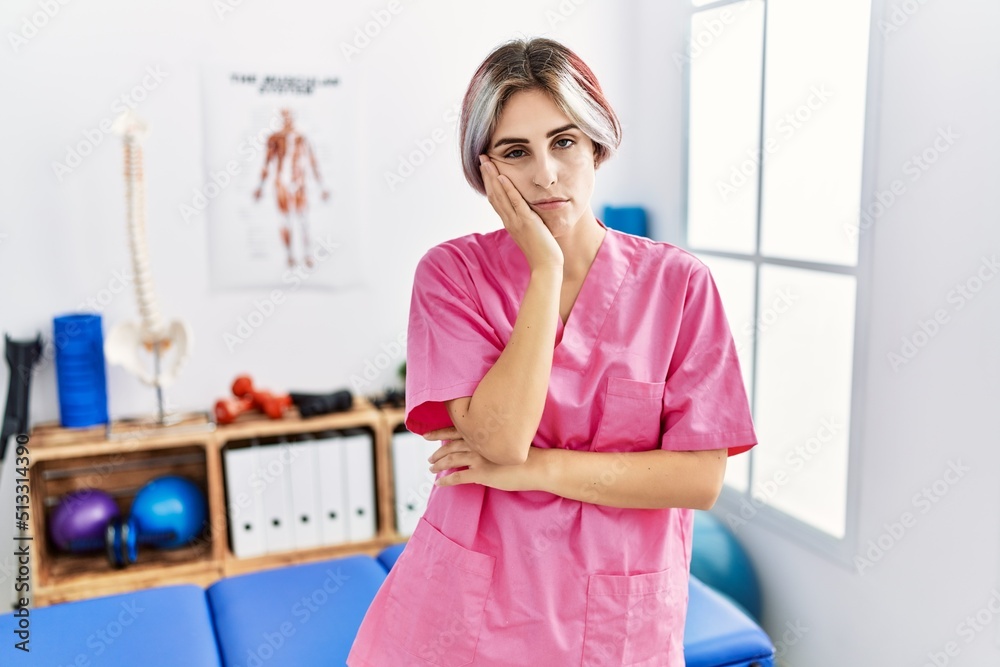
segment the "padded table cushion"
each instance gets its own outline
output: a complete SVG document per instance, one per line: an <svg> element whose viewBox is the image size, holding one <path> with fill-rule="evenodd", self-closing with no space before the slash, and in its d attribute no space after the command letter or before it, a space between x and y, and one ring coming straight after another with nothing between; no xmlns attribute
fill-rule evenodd
<svg viewBox="0 0 1000 667"><path fill-rule="evenodd" d="M692 575L689 581L689 597L687 618L684 639L686 667L771 667L773 663L773 647L768 636L752 619L725 597Z"/></svg>
<svg viewBox="0 0 1000 667"><path fill-rule="evenodd" d="M377 556L377 560L382 564L386 571L390 570L404 550L406 543L402 542L388 547L382 550Z"/></svg>
<svg viewBox="0 0 1000 667"><path fill-rule="evenodd" d="M344 665L351 646L369 605L386 577L386 569L367 554L312 563L295 565L230 577L216 582L207 589L207 596L214 618L220 653L225 665L254 665L302 667L317 665Z"/></svg>
<svg viewBox="0 0 1000 667"><path fill-rule="evenodd" d="M5 638L0 661L5 667L78 665L105 666L141 665L145 667L217 667L221 665L204 590L197 585L185 584L147 589L116 595L58 604L30 610L30 654L13 648L18 619L11 612L0 616L0 634Z"/></svg>

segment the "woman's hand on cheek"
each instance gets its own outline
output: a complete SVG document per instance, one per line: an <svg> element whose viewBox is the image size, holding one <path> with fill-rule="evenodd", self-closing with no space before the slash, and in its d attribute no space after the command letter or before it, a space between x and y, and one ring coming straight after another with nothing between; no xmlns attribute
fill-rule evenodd
<svg viewBox="0 0 1000 667"><path fill-rule="evenodd" d="M502 220L505 227L521 250L532 270L547 266L561 270L564 262L562 251L552 234L539 216L530 206L508 177L500 174L496 164L486 155L480 155L480 168L489 201Z"/></svg>

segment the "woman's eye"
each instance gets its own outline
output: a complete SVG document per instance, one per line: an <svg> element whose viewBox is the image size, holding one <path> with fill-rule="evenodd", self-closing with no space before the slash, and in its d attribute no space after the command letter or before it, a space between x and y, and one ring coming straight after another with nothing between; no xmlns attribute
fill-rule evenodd
<svg viewBox="0 0 1000 667"><path fill-rule="evenodd" d="M560 148L568 148L575 144L574 140L570 138L562 138L555 142L556 146ZM562 142L567 142L565 144Z"/></svg>
<svg viewBox="0 0 1000 667"><path fill-rule="evenodd" d="M523 149L515 149L510 151L504 155L505 158L514 159L522 157L525 152Z"/></svg>

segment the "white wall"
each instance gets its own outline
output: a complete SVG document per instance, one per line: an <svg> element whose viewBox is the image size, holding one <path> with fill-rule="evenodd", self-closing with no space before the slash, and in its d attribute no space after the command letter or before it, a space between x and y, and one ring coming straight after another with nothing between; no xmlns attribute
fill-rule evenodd
<svg viewBox="0 0 1000 667"><path fill-rule="evenodd" d="M678 242L683 135L681 74L672 57L682 51L687 12L684 2L588 0L483 2L399 2L403 9L358 57L346 63L339 47L386 2L243 2L220 20L211 2L138 3L121 0L70 2L19 51L0 45L0 89L6 91L0 134L0 184L0 328L21 339L51 330L51 318L98 294L127 262L118 143L109 137L60 184L50 165L110 113L110 103L140 81L147 66L160 66L170 75L138 108L154 128L146 147L153 268L164 314L189 318L198 339L197 354L169 395L182 409L207 409L238 372L248 371L273 390L342 388L405 329L412 269L426 248L448 237L497 228L500 222L461 177L453 137L393 193L385 187L384 172L438 127L454 134L443 115L458 102L473 68L494 44L516 34L550 34L577 49L595 70L623 119L625 142L619 157L602 167L594 203L645 203L657 237ZM976 272L981 256L1000 251L997 195L1000 46L990 31L1000 13L991 0L928 0L885 44L878 117L877 188L886 188L908 157L929 145L938 126L952 125L962 138L872 229L874 254L868 358L867 395L860 444L860 543L875 538L910 505L913 494L942 476L950 460L960 459L973 470L863 577L757 522L740 531L760 570L766 594L766 627L778 641L789 621L809 629L783 656L785 664L803 666L920 664L953 640L961 652L947 664L975 667L997 663L998 620L967 643L956 626L987 604L992 589L1000 589L1000 492L994 478L1000 459L993 415L999 402L997 281L989 282L910 363L894 374L884 357L938 308L950 308L946 293ZM253 308L254 293L209 292L204 219L185 226L175 210L205 180L197 64L213 57L259 64L338 68L365 81L364 155L357 157L366 206L364 221L374 254L366 288L343 293L299 292L238 351L229 353L221 336ZM108 377L112 413L130 414L151 409L152 396L117 368ZM57 419L55 373L50 363L36 373L32 395L32 421ZM37 9L37 0L7 0L0 11L4 39ZM133 296L125 291L104 310L106 324L136 317ZM367 389L373 392L396 381L391 367Z"/></svg>
<svg viewBox="0 0 1000 667"><path fill-rule="evenodd" d="M369 395L400 384L396 372L406 349L395 345L405 333L413 269L431 245L469 232L494 230L502 226L487 202L464 183L457 156L455 109L476 66L494 46L514 36L550 35L578 50L605 84L606 93L628 122L631 80L627 75L627 14L609 2L511 0L503 3L437 1L180 0L169 3L127 0L9 0L0 4L0 88L4 91L0 143L0 329L18 340L51 335L53 317L98 299L106 333L115 322L138 317L133 292L118 289L117 275L128 268L120 140L99 131L102 122L117 117L111 105L142 82L149 68L164 73L136 108L152 129L145 146L152 273L164 318L185 317L196 335L195 354L165 397L178 410L209 410L238 373L251 372L259 386L277 391L328 391L348 387ZM268 292L211 290L205 218L184 220L178 211L221 165L204 165L200 69L202 62L245 63L247 67L330 73L360 82L363 125L354 129L365 152L347 156L358 175L363 211L359 220L370 254L363 287L341 292L285 289L285 301L246 342L231 351L223 340ZM156 407L154 393L118 367L108 368L109 407L112 417L150 414ZM30 422L58 420L57 389L51 344L33 379ZM448 137L405 182L390 191L384 179L419 142L441 132ZM626 155L603 166L593 203L622 203L615 193L630 160ZM98 145L68 174L59 179L51 166L88 137ZM10 592L11 552L0 558L0 590ZM374 18L389 20L366 44L356 39ZM0 387L8 386L7 364L0 364ZM347 57L344 44L362 48Z"/></svg>
<svg viewBox="0 0 1000 667"><path fill-rule="evenodd" d="M247 1L157 3L114 0L67 3L25 44L12 45L7 34L22 32L23 21L39 11L38 0L3 2L0 83L6 92L0 135L5 157L0 164L0 286L0 328L18 339L51 334L51 319L99 296L130 263L126 250L120 141L105 135L93 153L60 181L50 166L112 114L114 100L141 82L148 66L167 74L136 109L152 126L145 148L152 270L164 318L185 317L194 329L197 352L167 397L181 409L208 409L240 372L250 372L261 386L275 390L328 391L351 385L350 379L372 369L376 356L404 335L413 269L426 248L449 238L502 225L486 201L467 186L459 168L453 113L476 66L494 45L519 34L552 36L579 50L605 83L608 95L627 115L629 77L625 76L625 15L608 2L492 3L398 1L390 22L356 55L346 57L341 45L351 44L375 12L388 13L389 2ZM185 222L177 211L207 179L202 150L199 63L216 61L339 72L362 83L365 126L359 128L364 154L347 156L357 167L364 209L362 220L370 251L366 287L342 292L287 290L281 309L231 352L223 340L263 293L210 290L205 216ZM149 412L154 406L153 392L117 367L109 368L109 406L115 416ZM390 192L384 173L398 169L400 159L439 129L449 137L406 181ZM31 410L32 422L58 418L54 364L49 363L35 374ZM103 307L105 331L118 321L137 317L133 292L125 289ZM594 201L598 208L610 200L628 157L605 165ZM373 393L398 382L399 353L361 393ZM225 2L237 7L221 14L214 8ZM6 387L7 370L4 364L0 379Z"/></svg>

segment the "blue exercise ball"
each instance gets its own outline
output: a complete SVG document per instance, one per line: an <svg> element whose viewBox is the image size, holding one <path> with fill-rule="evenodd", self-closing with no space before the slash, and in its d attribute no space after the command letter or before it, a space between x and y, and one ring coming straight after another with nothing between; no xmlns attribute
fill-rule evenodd
<svg viewBox="0 0 1000 667"><path fill-rule="evenodd" d="M692 546L691 574L727 597L759 623L761 619L762 605L759 581L750 558L731 530L709 512L695 509Z"/></svg>
<svg viewBox="0 0 1000 667"><path fill-rule="evenodd" d="M198 535L206 520L207 508L204 495L197 485L184 477L169 475L151 480L138 491L132 503L131 512L141 539L143 535L163 534L164 538L156 541L155 546L166 548L182 546L190 542Z"/></svg>

